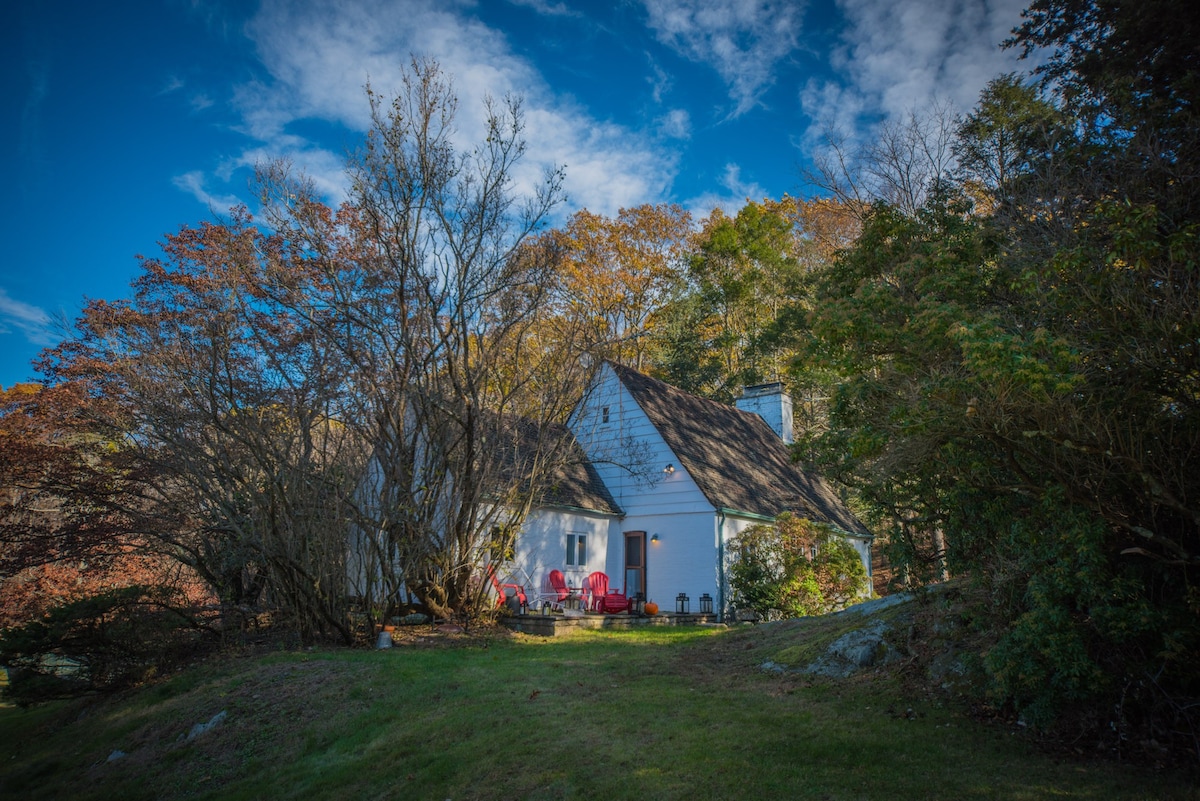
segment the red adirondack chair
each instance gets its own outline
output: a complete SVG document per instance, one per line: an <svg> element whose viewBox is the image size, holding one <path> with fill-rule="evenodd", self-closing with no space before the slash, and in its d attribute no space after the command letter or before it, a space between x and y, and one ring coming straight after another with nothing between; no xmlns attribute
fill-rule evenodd
<svg viewBox="0 0 1200 801"><path fill-rule="evenodd" d="M592 573L587 577L584 590L588 595L588 601L587 608L596 611L603 611L602 606L603 598L608 594L609 578L605 572L597 571Z"/></svg>
<svg viewBox="0 0 1200 801"><path fill-rule="evenodd" d="M560 570L556 569L547 574L543 587L538 597L538 605L543 608L547 607L563 611L563 602L571 592L566 583L564 574Z"/></svg>
<svg viewBox="0 0 1200 801"><path fill-rule="evenodd" d="M506 590L511 589L515 591L513 594L523 604L527 604L527 596L523 587L519 584L510 582L502 583L498 580L493 567L490 564L487 569L488 575L497 593L497 607L504 606L507 597Z"/></svg>

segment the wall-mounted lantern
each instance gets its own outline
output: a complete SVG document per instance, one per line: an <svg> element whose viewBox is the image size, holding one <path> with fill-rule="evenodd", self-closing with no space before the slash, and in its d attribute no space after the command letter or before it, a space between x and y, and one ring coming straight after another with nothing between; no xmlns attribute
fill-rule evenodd
<svg viewBox="0 0 1200 801"><path fill-rule="evenodd" d="M672 463L668 463L665 467L663 471L666 475L670 475L674 473L676 468Z"/></svg>
<svg viewBox="0 0 1200 801"><path fill-rule="evenodd" d="M681 614L690 614L690 600L687 594L682 592L677 595L676 602L676 613Z"/></svg>
<svg viewBox="0 0 1200 801"><path fill-rule="evenodd" d="M649 541L653 544L657 544L660 542L660 538L658 534L654 534Z"/></svg>

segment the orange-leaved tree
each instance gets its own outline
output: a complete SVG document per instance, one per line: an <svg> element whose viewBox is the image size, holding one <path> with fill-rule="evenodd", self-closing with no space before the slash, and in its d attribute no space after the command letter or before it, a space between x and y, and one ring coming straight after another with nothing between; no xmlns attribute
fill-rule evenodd
<svg viewBox="0 0 1200 801"><path fill-rule="evenodd" d="M620 210L614 219L585 210L576 213L556 236L562 250L560 316L583 323L590 330L595 353L644 370L650 346L649 337L660 323L655 318L682 281L692 225L690 214L677 205L646 205Z"/></svg>

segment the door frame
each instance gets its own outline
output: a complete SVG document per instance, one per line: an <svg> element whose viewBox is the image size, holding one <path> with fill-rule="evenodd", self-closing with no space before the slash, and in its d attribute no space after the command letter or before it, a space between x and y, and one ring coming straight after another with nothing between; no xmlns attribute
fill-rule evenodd
<svg viewBox="0 0 1200 801"><path fill-rule="evenodd" d="M648 584L647 567L647 532L638 530L623 532L623 580L624 590L627 597L633 598L640 592L645 600ZM639 565L630 565L631 542L633 543L634 553L640 553ZM636 571L640 579L638 587L630 587L630 570Z"/></svg>

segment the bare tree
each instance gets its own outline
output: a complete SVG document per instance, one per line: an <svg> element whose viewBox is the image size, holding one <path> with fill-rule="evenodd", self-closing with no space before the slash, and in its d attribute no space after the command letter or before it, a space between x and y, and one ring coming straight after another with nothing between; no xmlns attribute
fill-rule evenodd
<svg viewBox="0 0 1200 801"><path fill-rule="evenodd" d="M380 614L409 596L440 617L477 611L488 589L481 568L509 557L516 529L579 450L563 424L587 383L588 371L579 357L585 339L570 326L541 319L556 289L558 251L551 237L534 237L560 196L561 171L551 171L528 197L514 192L514 168L524 152L520 101L488 102L483 141L462 149L454 123L456 98L436 63L414 61L398 97L387 101L367 88L373 124L364 147L349 165L352 201L335 211L318 200L310 182L280 164L263 165L259 177L267 229L258 228L243 208L225 222L184 229L166 239L161 258L146 259L131 301L89 303L72 338L47 356L43 368L53 383L75 381L98 399L96 429L128 456L129 468L117 474L142 519L163 520L153 533L160 548L201 575L229 611L264 601L307 639L333 634L347 641L355 636L350 603L355 595Z"/></svg>
<svg viewBox="0 0 1200 801"><path fill-rule="evenodd" d="M825 133L825 146L814 159L814 168L806 176L808 180L834 196L849 208L865 213L873 201L883 201L911 215L921 208L930 195L946 185L956 164L952 148L956 127L956 115L950 103L938 101L923 111L911 110L903 120L888 120L879 126L870 142L856 145L845 133L832 129Z"/></svg>
<svg viewBox="0 0 1200 801"><path fill-rule="evenodd" d="M308 188L278 167L262 172L273 225L312 252L324 252L320 273L295 294L283 279L273 289L338 349L349 366L339 420L370 448L370 462L354 499L354 546L351 558L352 592L381 612L409 595L437 616L471 613L482 601L481 565L505 558L512 548L512 536L565 459L574 458L573 441L562 424L587 382L572 333L542 321L556 285L558 252L550 241L533 237L560 198L562 171L550 171L531 194L520 198L514 191L514 168L525 151L520 101L487 101L484 141L463 148L455 124L457 102L450 84L435 62L414 61L398 96L387 100L368 87L373 124L365 145L349 165L353 199L334 221L322 215Z"/></svg>

